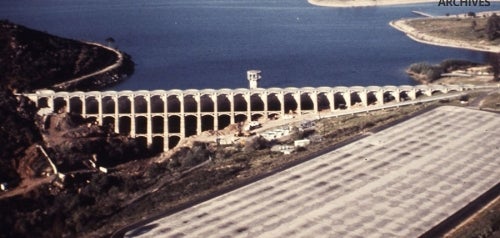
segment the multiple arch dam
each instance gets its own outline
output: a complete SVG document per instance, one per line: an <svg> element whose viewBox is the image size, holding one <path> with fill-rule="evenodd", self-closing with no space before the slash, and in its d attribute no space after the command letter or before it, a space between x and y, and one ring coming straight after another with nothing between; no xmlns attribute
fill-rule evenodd
<svg viewBox="0 0 500 238"><path fill-rule="evenodd" d="M286 88L227 89L181 90L125 91L57 92L50 90L41 90L34 93L24 94L37 104L41 108L45 108L49 113L58 112L66 112L79 113L85 118L94 118L101 125L108 125L114 127L114 132L127 135L136 138L147 146L158 151L166 151L174 147L181 139L209 130L219 130L231 124L262 118L282 118L289 114L297 115L327 113L359 107L367 107L416 99L423 96L431 96L437 93L445 93L468 90L474 86L462 85L419 85L417 86L322 87Z"/></svg>

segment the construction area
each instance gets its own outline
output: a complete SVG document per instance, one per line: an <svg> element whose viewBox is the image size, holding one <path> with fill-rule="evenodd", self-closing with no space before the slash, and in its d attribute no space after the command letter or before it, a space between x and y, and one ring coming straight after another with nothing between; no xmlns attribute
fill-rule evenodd
<svg viewBox="0 0 500 238"><path fill-rule="evenodd" d="M500 158L500 114L450 106L442 106L368 136L357 141L248 185L128 231L126 237L311 237L417 237L425 234L499 184Z"/></svg>

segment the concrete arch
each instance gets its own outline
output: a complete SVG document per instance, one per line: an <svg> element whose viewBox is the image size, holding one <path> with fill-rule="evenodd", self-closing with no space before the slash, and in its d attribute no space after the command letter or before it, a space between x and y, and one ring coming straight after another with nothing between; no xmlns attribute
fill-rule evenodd
<svg viewBox="0 0 500 238"><path fill-rule="evenodd" d="M219 94L217 97L217 107L219 112L230 112L231 110L232 105L231 104L232 98L230 98L229 94Z"/></svg>
<svg viewBox="0 0 500 238"><path fill-rule="evenodd" d="M384 103L393 102L399 102L400 100L400 95L399 88L394 86L384 86L383 89L383 99Z"/></svg>
<svg viewBox="0 0 500 238"><path fill-rule="evenodd" d="M283 90L282 88L272 87L270 89L269 87L266 91L269 93L278 93L282 91Z"/></svg>
<svg viewBox="0 0 500 238"><path fill-rule="evenodd" d="M341 86L337 86L331 89L333 90L331 91L336 92L349 92L349 88L347 87Z"/></svg>
<svg viewBox="0 0 500 238"><path fill-rule="evenodd" d="M99 112L100 102L98 98L95 97L97 96L92 95L91 96L87 96L85 99L85 114L98 114Z"/></svg>
<svg viewBox="0 0 500 238"><path fill-rule="evenodd" d="M251 121L256 121L260 120L260 119L265 117L266 116L262 113L252 113L250 120Z"/></svg>
<svg viewBox="0 0 500 238"><path fill-rule="evenodd" d="M303 111L314 111L316 107L317 97L315 92L311 91L307 92L302 92L300 95L300 110Z"/></svg>
<svg viewBox="0 0 500 238"><path fill-rule="evenodd" d="M431 93L431 95L438 95L446 93L440 90L432 90Z"/></svg>
<svg viewBox="0 0 500 238"><path fill-rule="evenodd" d="M308 87L302 87L301 86L300 91L309 91L309 92L317 90L315 89L317 88L306 86Z"/></svg>
<svg viewBox="0 0 500 238"><path fill-rule="evenodd" d="M37 98L36 104L37 104L39 108L52 108L53 104L52 106L52 101L49 97L45 96L44 96Z"/></svg>
<svg viewBox="0 0 500 238"><path fill-rule="evenodd" d="M164 151L165 149L165 140L163 136L154 136L152 139L152 143L150 148L153 153L159 153ZM168 146L167 147L168 149Z"/></svg>
<svg viewBox="0 0 500 238"><path fill-rule="evenodd" d="M272 113L268 113L268 119L275 120L280 118L280 114L282 113L276 112L270 112Z"/></svg>
<svg viewBox="0 0 500 238"><path fill-rule="evenodd" d="M417 99L422 97L426 97L427 95L426 96L425 91L420 90L416 90L415 93L415 98Z"/></svg>
<svg viewBox="0 0 500 238"><path fill-rule="evenodd" d="M111 114L118 113L116 109L118 108L114 97L112 96L103 96L101 100L102 100L102 110L103 114Z"/></svg>
<svg viewBox="0 0 500 238"><path fill-rule="evenodd" d="M188 90L183 90L182 93L184 96L191 96L195 97L199 95L200 94L199 90L195 89L186 89Z"/></svg>
<svg viewBox="0 0 500 238"><path fill-rule="evenodd" d="M282 105L281 93L272 92L267 95L267 103L268 111L281 111Z"/></svg>
<svg viewBox="0 0 500 238"><path fill-rule="evenodd" d="M288 87L283 89L282 90L286 93L295 92L299 91L299 88L295 87Z"/></svg>
<svg viewBox="0 0 500 238"><path fill-rule="evenodd" d="M147 97L143 95L135 95L134 99L133 100L134 108L134 112L137 113L146 113L148 112L149 102L149 97Z"/></svg>
<svg viewBox="0 0 500 238"><path fill-rule="evenodd" d="M215 125L215 117L212 115L203 115L201 118L202 123L201 124L201 130L203 131L216 130Z"/></svg>
<svg viewBox="0 0 500 238"><path fill-rule="evenodd" d="M415 89L414 86L407 85L403 85L398 87L400 91L411 91Z"/></svg>
<svg viewBox="0 0 500 238"><path fill-rule="evenodd" d="M431 95L440 94L444 94L448 92L448 88L442 85L433 85L430 87Z"/></svg>
<svg viewBox="0 0 500 238"><path fill-rule="evenodd" d="M134 121L135 125L135 133L138 134L147 134L148 132L148 127L150 126L148 120L149 119L145 116L136 116Z"/></svg>
<svg viewBox="0 0 500 238"><path fill-rule="evenodd" d="M188 115L184 117L185 122L184 125L184 131L185 137L193 136L198 134L197 128L198 130L198 119L196 116L192 115Z"/></svg>
<svg viewBox="0 0 500 238"><path fill-rule="evenodd" d="M382 104L384 102L381 102L378 91L368 91L366 95L367 104L366 104L367 106L372 105Z"/></svg>
<svg viewBox="0 0 500 238"><path fill-rule="evenodd" d="M132 121L130 116L120 116L118 122L119 120L119 124L118 129L119 134L130 135L132 132Z"/></svg>
<svg viewBox="0 0 500 238"><path fill-rule="evenodd" d="M118 112L121 114L128 114L132 113L132 102L128 96L120 96L118 99Z"/></svg>
<svg viewBox="0 0 500 238"><path fill-rule="evenodd" d="M284 109L285 113L289 113L295 111L296 111L299 109L299 105L297 99L296 101L295 95L293 92L289 92L284 94Z"/></svg>
<svg viewBox="0 0 500 238"><path fill-rule="evenodd" d="M184 110L184 112L189 113L196 113L198 110L198 104L197 95L191 94L185 94L183 98Z"/></svg>
<svg viewBox="0 0 500 238"><path fill-rule="evenodd" d="M70 109L69 111L72 113L83 114L83 102L80 97L72 97L69 99Z"/></svg>
<svg viewBox="0 0 500 238"><path fill-rule="evenodd" d="M365 87L357 86L351 86L350 88L349 86L349 91L353 92L357 92L358 93L366 91L366 88Z"/></svg>
<svg viewBox="0 0 500 238"><path fill-rule="evenodd" d="M378 92L384 89L379 86L368 86L367 88L366 86L366 91L369 92Z"/></svg>
<svg viewBox="0 0 500 238"><path fill-rule="evenodd" d="M416 90L413 86L405 85L404 85L399 88L399 95L400 101L405 101L412 100L416 99Z"/></svg>
<svg viewBox="0 0 500 238"><path fill-rule="evenodd" d="M69 107L68 102L65 98L59 97L55 97L53 101L53 108L54 112L67 112Z"/></svg>
<svg viewBox="0 0 500 238"><path fill-rule="evenodd" d="M430 88L426 85L419 85L415 86L415 88L417 97L422 96L431 96L432 94L432 90L430 90Z"/></svg>
<svg viewBox="0 0 500 238"><path fill-rule="evenodd" d="M395 98L399 98L399 94L398 92L390 91L385 91L383 95L383 102L385 103L394 102L398 100Z"/></svg>
<svg viewBox="0 0 500 238"><path fill-rule="evenodd" d="M164 129L165 124L165 120L163 116L153 116L151 121L152 125L151 124L152 129L152 133L155 134L165 133L165 127Z"/></svg>
<svg viewBox="0 0 500 238"><path fill-rule="evenodd" d="M150 99L150 105L152 114L153 113L165 113L165 107L166 109L165 100L167 98L162 95L152 95Z"/></svg>
<svg viewBox="0 0 500 238"><path fill-rule="evenodd" d="M346 109L350 107L351 106L350 93L348 92L336 91L334 94L334 109Z"/></svg>
<svg viewBox="0 0 500 238"><path fill-rule="evenodd" d="M217 119L218 123L217 126L220 131L231 124L231 117L229 115L221 114L223 115L219 115Z"/></svg>
<svg viewBox="0 0 500 238"><path fill-rule="evenodd" d="M133 92L135 96L141 96L147 98L150 96L150 91L146 90L138 90Z"/></svg>
<svg viewBox="0 0 500 238"><path fill-rule="evenodd" d="M167 120L168 120L168 132L173 133L181 133L181 117L178 115L172 115L170 116L169 116Z"/></svg>
<svg viewBox="0 0 500 238"><path fill-rule="evenodd" d="M319 87L315 89L317 90L316 91L319 93L331 93L333 92L333 88L329 87Z"/></svg>
<svg viewBox="0 0 500 238"><path fill-rule="evenodd" d="M333 110L331 103L333 100L333 94L330 92L319 92L317 95L316 102L317 100L317 111L320 111L329 110L329 111Z"/></svg>
<svg viewBox="0 0 500 238"><path fill-rule="evenodd" d="M105 127L107 127L111 129L111 131L113 131L116 125L116 118L115 120L114 116L104 116L103 119L102 125Z"/></svg>
<svg viewBox="0 0 500 238"><path fill-rule="evenodd" d="M240 114L235 114L235 119L234 117L235 123L240 123L244 122L248 120L248 118L247 114L246 114L238 113Z"/></svg>
<svg viewBox="0 0 500 238"><path fill-rule="evenodd" d="M255 93L256 94L251 94L250 99L250 111L264 111L265 109L265 103L261 94Z"/></svg>
<svg viewBox="0 0 500 238"><path fill-rule="evenodd" d="M219 90L211 89L201 89L203 90L199 90L200 95L213 95L217 93L218 91Z"/></svg>
<svg viewBox="0 0 500 238"><path fill-rule="evenodd" d="M215 104L213 100L211 95L207 94L203 94L200 98L200 112L214 112L215 110L214 104L215 106Z"/></svg>
<svg viewBox="0 0 500 238"><path fill-rule="evenodd" d="M180 95L174 94L173 95L169 95L167 98L167 109L169 113L180 113L181 111L182 103L180 99L181 98Z"/></svg>
<svg viewBox="0 0 500 238"><path fill-rule="evenodd" d="M179 136L173 135L174 136L169 136L168 139L168 148L171 149L175 147L180 142L181 138Z"/></svg>
<svg viewBox="0 0 500 238"><path fill-rule="evenodd" d="M233 110L236 112L245 112L251 109L248 108L251 106L250 99L248 99L246 98L246 94L239 93L235 93L233 97Z"/></svg>

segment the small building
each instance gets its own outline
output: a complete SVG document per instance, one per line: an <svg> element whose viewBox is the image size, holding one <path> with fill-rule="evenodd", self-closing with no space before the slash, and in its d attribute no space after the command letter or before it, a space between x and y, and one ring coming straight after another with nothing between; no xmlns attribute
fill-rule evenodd
<svg viewBox="0 0 500 238"><path fill-rule="evenodd" d="M276 145L271 148L271 151L276 152L280 152L287 155L287 154L291 154L295 149L295 147L290 145Z"/></svg>
<svg viewBox="0 0 500 238"><path fill-rule="evenodd" d="M261 71L259 70L248 70L247 73L247 78L249 82L249 87L250 89L254 89L258 88L258 82L261 78L261 74L260 76Z"/></svg>
<svg viewBox="0 0 500 238"><path fill-rule="evenodd" d="M303 129L307 129L315 126L315 122L310 120L305 120L307 121L303 121L300 123L300 127Z"/></svg>
<svg viewBox="0 0 500 238"><path fill-rule="evenodd" d="M304 139L302 140L298 140L294 141L294 146L297 147L305 147L311 143L312 142L308 139Z"/></svg>

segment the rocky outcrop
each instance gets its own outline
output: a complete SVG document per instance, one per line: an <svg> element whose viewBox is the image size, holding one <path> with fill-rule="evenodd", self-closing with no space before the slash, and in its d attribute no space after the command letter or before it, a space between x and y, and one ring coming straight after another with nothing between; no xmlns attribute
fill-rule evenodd
<svg viewBox="0 0 500 238"><path fill-rule="evenodd" d="M44 124L42 134L48 153L60 171L65 172L86 169L93 169L93 162L95 166L114 166L149 154L145 151L141 151L133 139L113 133L110 128L100 126L94 121L85 119L77 114L61 113L59 114L53 114L47 117L44 122L39 124Z"/></svg>
<svg viewBox="0 0 500 238"><path fill-rule="evenodd" d="M12 93L5 91L0 91L0 182L6 182L13 186L19 182L20 176L16 171L20 160L25 156L25 150L33 144L42 141L37 127L34 122L36 117L36 109L33 103L26 98L20 96L19 102Z"/></svg>

